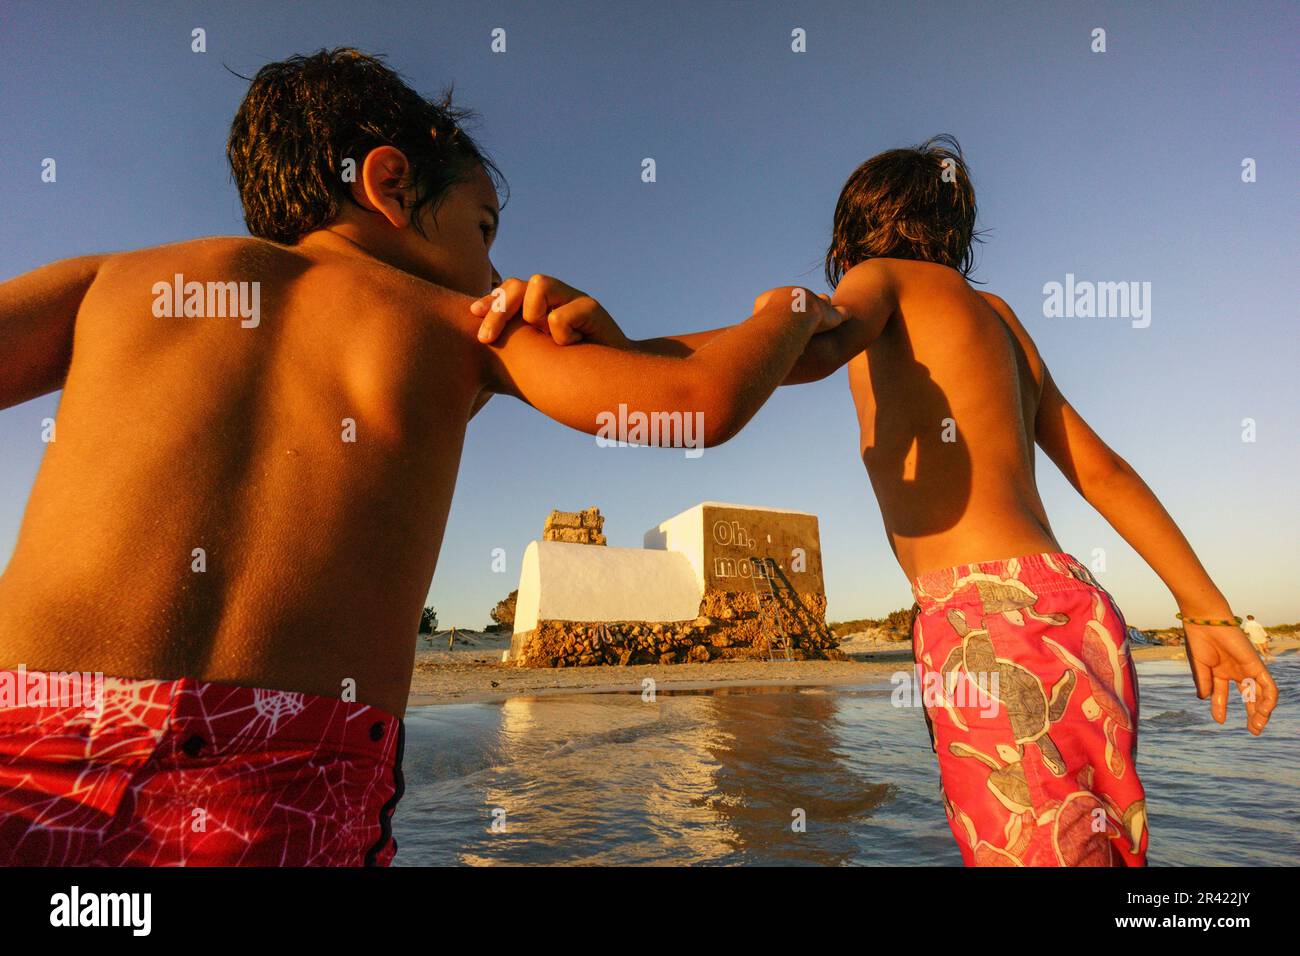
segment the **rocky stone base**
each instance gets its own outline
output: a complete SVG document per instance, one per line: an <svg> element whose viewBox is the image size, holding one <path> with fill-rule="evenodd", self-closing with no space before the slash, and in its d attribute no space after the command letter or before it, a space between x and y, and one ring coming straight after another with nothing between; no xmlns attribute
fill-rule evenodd
<svg viewBox="0 0 1300 956"><path fill-rule="evenodd" d="M753 593L709 592L701 603L701 615L694 620L670 622L599 622L541 621L536 629L522 636L523 654L514 664L532 667L696 663L730 659L767 659L772 651L769 644L777 629L760 617L758 600ZM837 648L838 640L825 626L825 596L813 594L800 595L798 606L785 607L786 627L794 633L793 659L846 659ZM784 650L778 645L776 656L784 660Z"/></svg>

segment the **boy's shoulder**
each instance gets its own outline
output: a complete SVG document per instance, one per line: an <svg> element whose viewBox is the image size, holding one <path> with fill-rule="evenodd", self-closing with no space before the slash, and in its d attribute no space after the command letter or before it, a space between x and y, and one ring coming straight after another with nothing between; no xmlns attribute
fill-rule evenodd
<svg viewBox="0 0 1300 956"><path fill-rule="evenodd" d="M970 297L972 290L965 278L959 271L941 264L927 261L881 257L874 257L856 264L844 273L836 287L836 299L855 299L868 300L886 297L901 309L906 309L908 305L925 307L938 300Z"/></svg>
<svg viewBox="0 0 1300 956"><path fill-rule="evenodd" d="M841 279L841 286L847 284L850 288L886 284L901 297L955 295L968 300L974 292L1019 335L1027 335L1012 309L1003 298L991 292L975 289L961 272L949 266L931 261L879 257L866 260L849 269Z"/></svg>
<svg viewBox="0 0 1300 956"><path fill-rule="evenodd" d="M390 323L394 327L438 327L460 333L469 340L475 340L480 320L468 311L472 298L375 259L314 247L288 246L248 236L211 236L116 253L105 257L99 268L99 277L110 287L120 282L171 281L176 274L201 282L258 281L264 289L295 287L294 300L313 309L336 307Z"/></svg>
<svg viewBox="0 0 1300 956"><path fill-rule="evenodd" d="M886 272L890 274L915 280L928 277L934 279L945 276L963 278L960 272L950 266L926 260L886 257L872 257L861 262L849 269L845 276L855 273Z"/></svg>
<svg viewBox="0 0 1300 956"><path fill-rule="evenodd" d="M132 264L161 260L190 258L196 260L229 258L233 257L246 258L259 257L263 259L294 256L296 251L289 247L248 236L211 236L184 240L115 253L108 257L110 261L121 264Z"/></svg>
<svg viewBox="0 0 1300 956"><path fill-rule="evenodd" d="M858 264L846 272L840 283L851 291L886 286L900 304L909 301L925 309L938 300L950 302L981 302L987 306L1020 346L1035 377L1040 379L1043 363L1035 343L1008 303L1000 296L991 292L975 289L961 272L947 265L922 260L874 258Z"/></svg>
<svg viewBox="0 0 1300 956"><path fill-rule="evenodd" d="M217 236L191 239L133 250L121 251L104 256L99 268L98 279L111 283L116 279L135 283L142 276L155 276L159 281L172 280L178 273L184 280L213 281L234 281L245 279L272 281L278 276L290 277L300 273L307 264L307 258L292 248L250 237Z"/></svg>
<svg viewBox="0 0 1300 956"><path fill-rule="evenodd" d="M945 265L929 261L882 257L873 257L855 265L845 272L838 286L853 289L885 286L899 293L918 294L943 294L970 287L965 278L958 270Z"/></svg>
<svg viewBox="0 0 1300 956"><path fill-rule="evenodd" d="M228 279L253 278L291 281L304 280L347 298L355 295L365 297L369 308L388 301L407 309L415 302L426 303L439 311L468 313L469 297L377 260L363 256L340 254L332 250L285 245L249 236L214 236L193 239L112 254L104 262L114 267L179 268L186 266L208 273L228 270Z"/></svg>

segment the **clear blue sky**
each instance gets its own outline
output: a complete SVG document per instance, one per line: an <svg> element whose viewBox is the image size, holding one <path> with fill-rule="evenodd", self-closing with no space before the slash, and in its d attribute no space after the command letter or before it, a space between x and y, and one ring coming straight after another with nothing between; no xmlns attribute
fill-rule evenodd
<svg viewBox="0 0 1300 956"><path fill-rule="evenodd" d="M710 327L743 318L755 294L779 283L822 285L819 266L835 198L847 174L869 155L945 131L959 136L971 165L987 235L977 275L1021 314L1066 395L1162 497L1237 610L1272 623L1300 619L1297 585L1297 239L1296 6L1287 4L787 4L687 3L496 4L10 3L1 40L1 278L71 255L245 231L223 153L229 123L246 86L222 66L250 75L266 61L337 44L385 54L416 88L431 94L454 82L458 101L483 114L478 132L512 185L494 258L502 274L554 273L598 297L634 337ZM780 391L738 439L693 461L665 449L602 449L511 399L494 399L472 424L431 600L445 625L482 626L492 605L516 586L519 560L550 508L602 507L610 545L639 547L643 530L702 499L802 509L819 514L832 619L881 614L910 603L906 581L891 557L861 461L844 371L819 384ZM1136 625L1171 624L1172 601L1151 572L1040 456L1041 487L1061 545L1088 562L1097 547L1108 555L1103 579ZM0 561L8 558L42 450L37 423L57 407L55 395L0 413ZM1152 325L1136 330L1124 319L1044 319L1042 286L1069 273L1081 279L1152 283ZM40 161L58 159L58 184L40 183ZM490 30L507 29L508 53L490 53ZM193 27L207 30L207 54L189 52ZM790 52L792 28L807 30L808 53ZM640 182L642 158L657 160L658 183ZM1092 28L1107 30L1107 53L1090 52ZM1240 181L1244 157L1257 160L1258 182ZM1242 443L1243 418L1257 421L1257 442ZM492 573L491 552L507 551L507 573Z"/></svg>

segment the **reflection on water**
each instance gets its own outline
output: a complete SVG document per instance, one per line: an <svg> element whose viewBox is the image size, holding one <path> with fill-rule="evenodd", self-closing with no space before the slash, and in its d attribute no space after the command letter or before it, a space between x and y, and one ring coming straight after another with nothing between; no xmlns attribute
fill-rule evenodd
<svg viewBox="0 0 1300 956"><path fill-rule="evenodd" d="M633 694L550 695L495 703L414 707L407 714L406 794L394 818L398 865L523 864L961 865L939 798L937 766L920 712L891 706L888 685L866 688L738 688L699 692L660 692L654 703ZM1300 662L1294 655L1274 668L1284 699L1264 738L1250 738L1234 712L1226 729L1212 723L1207 703L1195 699L1184 662L1139 664L1142 714L1138 764L1148 792L1152 864L1294 864L1300 861L1300 824L1297 820L1300 744L1295 704ZM791 825L805 818L804 833Z"/></svg>

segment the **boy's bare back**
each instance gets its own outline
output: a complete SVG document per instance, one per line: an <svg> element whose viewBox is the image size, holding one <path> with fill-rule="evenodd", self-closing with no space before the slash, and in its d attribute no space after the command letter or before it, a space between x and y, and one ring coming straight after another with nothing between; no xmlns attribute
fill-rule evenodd
<svg viewBox="0 0 1300 956"><path fill-rule="evenodd" d="M1059 550L1036 487L1034 471L1035 428L1044 371L1032 342L1001 299L974 291L957 271L934 263L879 258L847 274L834 300L851 304L863 285L888 286L895 309L870 347L848 363L850 382L861 428L861 450L895 554L908 577L964 563Z"/></svg>
<svg viewBox="0 0 1300 956"><path fill-rule="evenodd" d="M413 661L414 630L441 541L468 419L484 387L484 354L463 297L370 259L243 238L214 238L112 256L103 263L77 314L73 356L58 413L57 431L40 469L12 559L0 583L0 665L156 677L173 675L338 696L347 677L356 681L359 700L402 715ZM258 282L259 317L158 316L155 283L173 283L177 273L186 281Z"/></svg>

